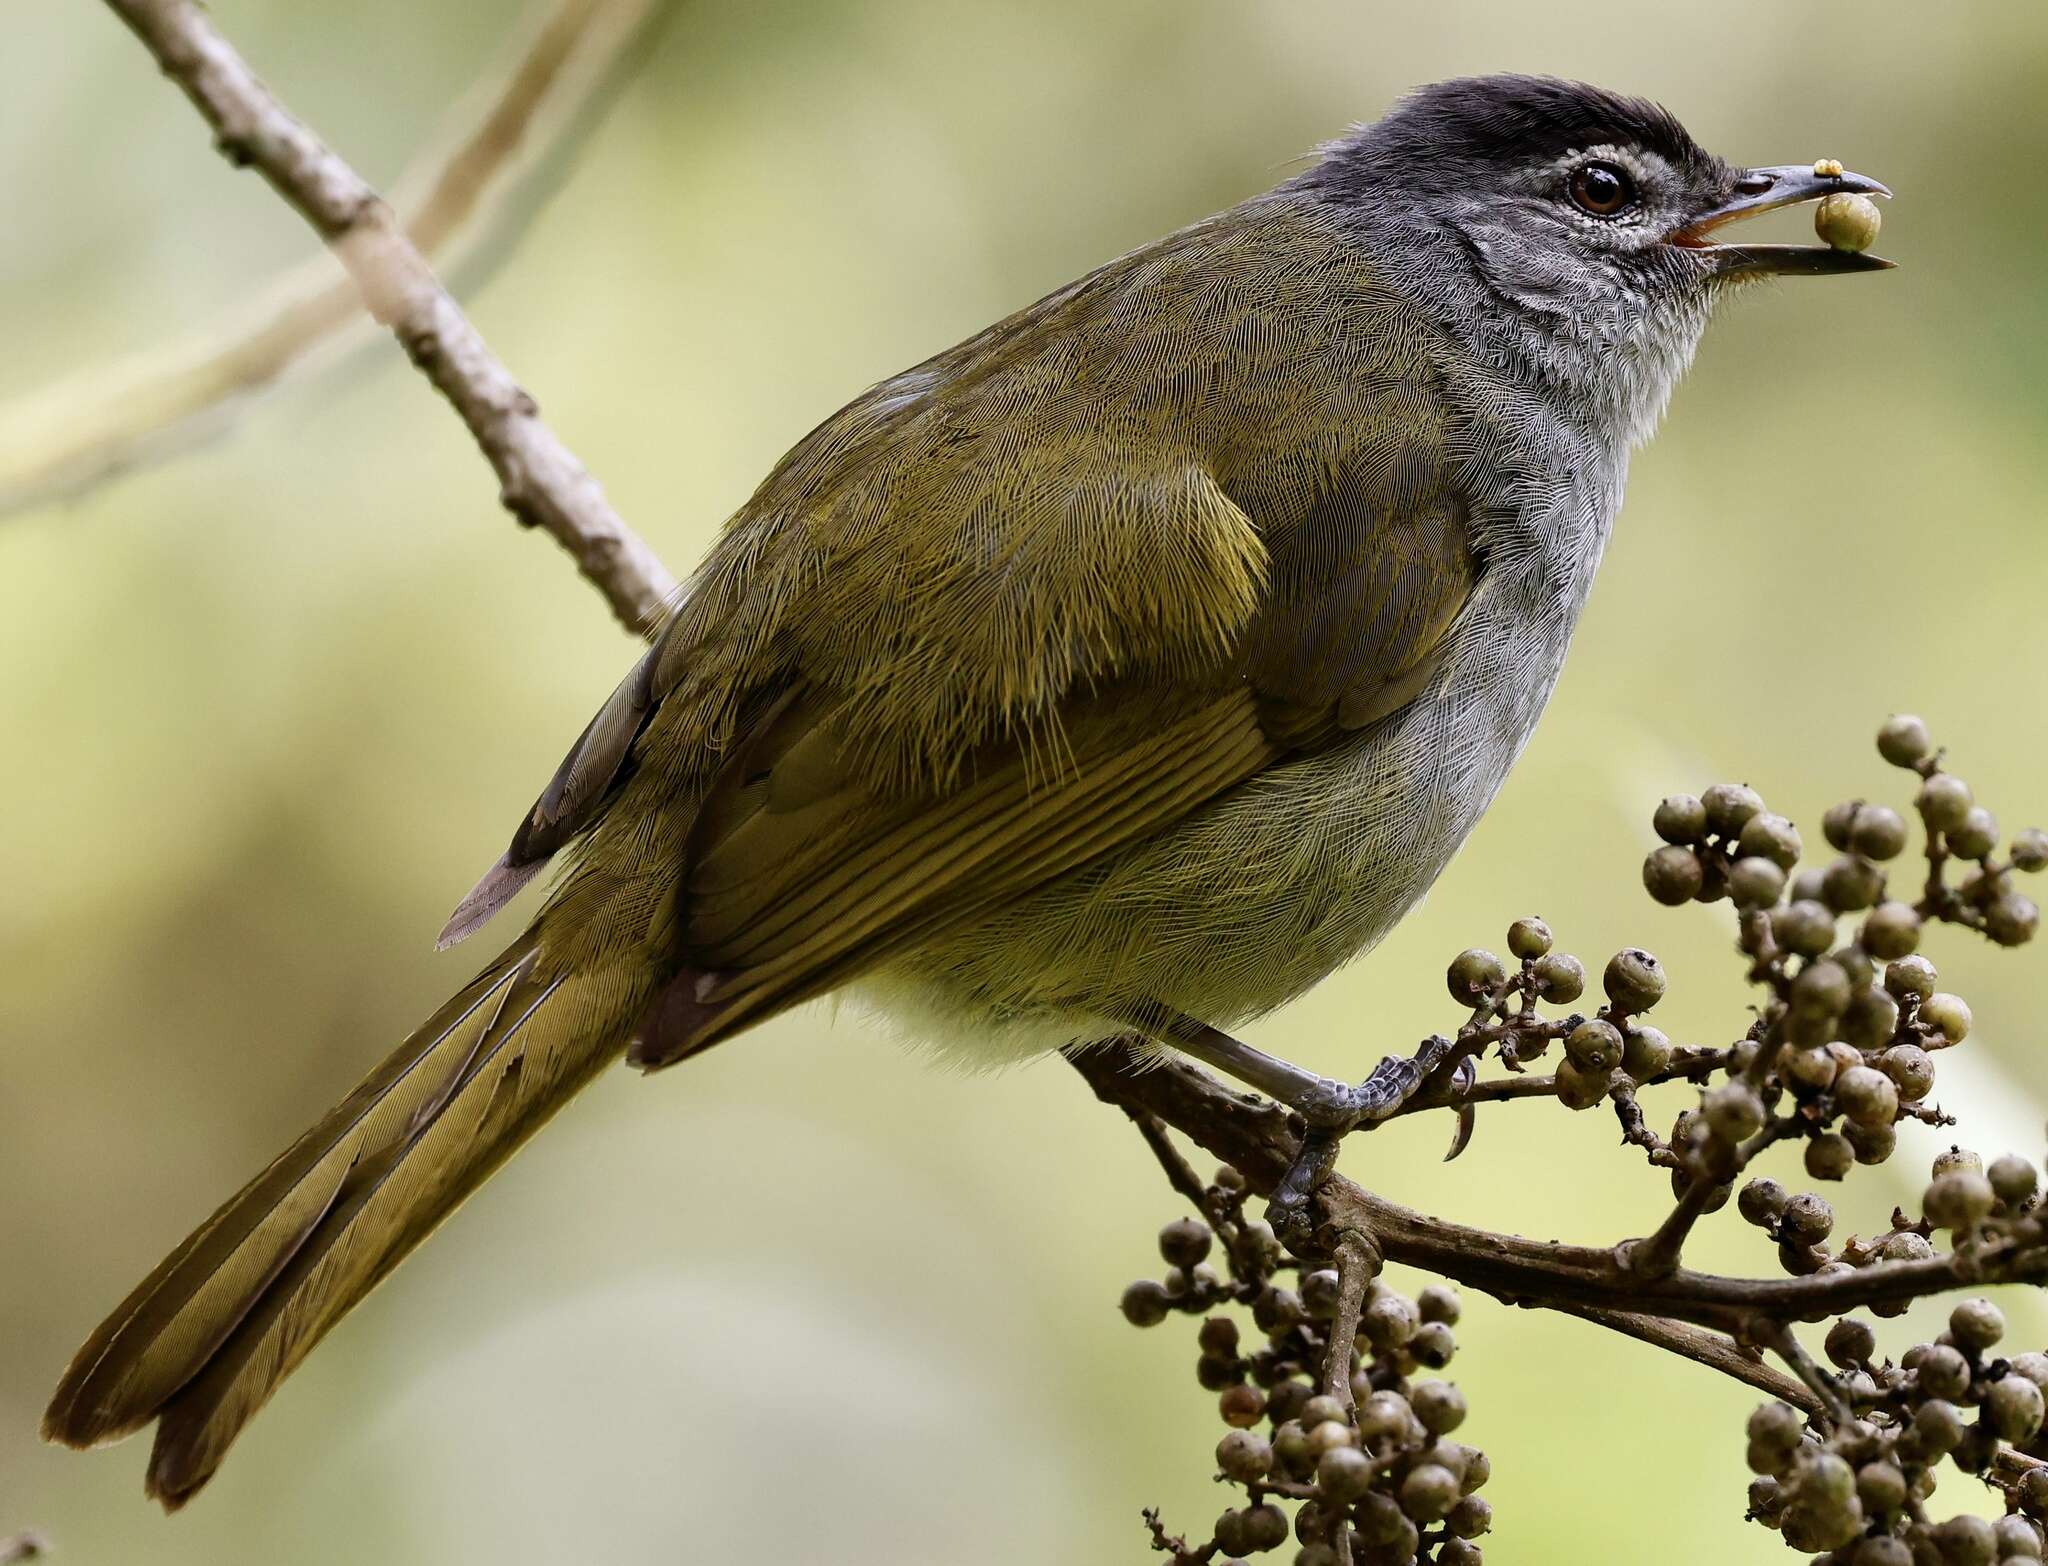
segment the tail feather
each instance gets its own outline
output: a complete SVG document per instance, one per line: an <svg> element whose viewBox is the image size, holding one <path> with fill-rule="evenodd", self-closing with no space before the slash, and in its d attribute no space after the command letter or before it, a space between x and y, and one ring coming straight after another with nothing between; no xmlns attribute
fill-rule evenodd
<svg viewBox="0 0 2048 1566"><path fill-rule="evenodd" d="M536 926L436 1013L348 1096L175 1250L92 1335L66 1371L43 1422L45 1438L76 1446L100 1445L159 1419L147 1488L170 1510L180 1505L212 1475L235 1436L318 1340L562 1104L620 1051L647 988L644 963L580 964L549 952Z"/></svg>

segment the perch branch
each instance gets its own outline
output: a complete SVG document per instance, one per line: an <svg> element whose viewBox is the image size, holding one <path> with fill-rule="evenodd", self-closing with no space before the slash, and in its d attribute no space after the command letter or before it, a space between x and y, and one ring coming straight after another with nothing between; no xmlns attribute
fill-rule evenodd
<svg viewBox="0 0 2048 1566"><path fill-rule="evenodd" d="M193 0L107 0L213 128L219 150L233 165L254 167L334 250L373 316L392 330L412 360L460 415L499 479L502 503L523 523L544 528L567 550L623 623L644 635L657 626L676 590L675 579L605 500L601 487L538 416L538 409L449 295L386 203L355 171L279 103Z"/></svg>
<svg viewBox="0 0 2048 1566"><path fill-rule="evenodd" d="M1739 1278L1678 1268L1661 1277L1641 1277L1623 1264L1612 1248L1540 1242L1423 1216L1334 1174L1319 1189L1320 1220L1338 1232L1353 1228L1374 1241L1387 1262L1414 1265L1514 1304L1552 1308L1593 1308L1738 1332L1760 1321L1786 1321L1909 1300L1957 1287L1986 1283L2048 1281L2048 1246L2035 1219L2022 1237L1988 1245L1970 1255L1877 1263L1838 1274L1768 1279ZM1138 1055L1124 1044L1078 1050L1069 1057L1100 1098L1145 1109L1242 1171L1253 1191L1268 1195L1291 1163L1299 1143L1281 1106L1232 1091L1186 1061L1171 1059L1138 1068Z"/></svg>

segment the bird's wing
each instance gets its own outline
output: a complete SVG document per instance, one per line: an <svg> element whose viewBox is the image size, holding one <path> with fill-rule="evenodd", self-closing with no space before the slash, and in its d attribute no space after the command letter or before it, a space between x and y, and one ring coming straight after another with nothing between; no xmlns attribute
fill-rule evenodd
<svg viewBox="0 0 2048 1566"><path fill-rule="evenodd" d="M600 714L531 813L507 863L583 832L631 834L641 811L679 811L691 819L678 870L685 989L673 993L636 1051L646 1065L690 1052L1184 816L1263 770L1393 711L1423 687L1476 580L1477 563L1422 332L1355 270L1303 255L1329 236L1291 231L1284 211L1235 225L1203 224L1115 264L863 396L808 437L771 474L708 558L662 642Z"/></svg>

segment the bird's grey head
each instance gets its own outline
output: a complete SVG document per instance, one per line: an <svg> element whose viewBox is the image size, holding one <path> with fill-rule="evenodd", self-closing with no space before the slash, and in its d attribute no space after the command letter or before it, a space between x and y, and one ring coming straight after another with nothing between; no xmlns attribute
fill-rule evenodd
<svg viewBox="0 0 2048 1566"><path fill-rule="evenodd" d="M1772 275L1870 270L1889 265L1873 257L1817 247L1725 245L1708 236L1734 218L1839 191L1888 193L1880 184L1853 174L1823 175L1811 164L1742 169L1703 150L1669 112L1653 103L1577 83L1530 76L1496 76L1449 81L1415 92L1381 120L1332 145L1300 182L1371 233L1377 259L1461 337L1476 359L1568 389L1570 408L1631 443L1648 436L1690 358L1716 297L1734 283Z"/></svg>

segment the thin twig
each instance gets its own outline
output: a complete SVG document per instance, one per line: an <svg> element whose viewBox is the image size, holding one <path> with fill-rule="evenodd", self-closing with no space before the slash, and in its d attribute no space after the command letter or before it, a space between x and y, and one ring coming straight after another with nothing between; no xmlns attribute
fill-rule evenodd
<svg viewBox="0 0 2048 1566"><path fill-rule="evenodd" d="M222 430L246 401L298 367L332 360L371 339L374 327L355 284L324 253L286 271L253 300L186 338L110 364L98 364L0 407L0 517L79 493L116 475L170 458ZM650 53L647 43L678 0L559 0L509 68L482 77L455 112L461 119L394 182L392 200L414 245L447 273L473 277L479 262L509 250L509 241L543 204L534 188L595 125L626 74Z"/></svg>
<svg viewBox="0 0 2048 1566"><path fill-rule="evenodd" d="M1558 1085L1555 1075L1523 1074L1486 1079L1457 1092L1447 1084L1434 1084L1416 1093L1389 1115L1389 1119L1419 1112L1471 1104L1557 1097ZM1708 1048L1690 1048L1677 1052L1669 1065L1637 1085L1646 1087L1678 1080L1700 1080L1725 1065L1728 1050Z"/></svg>
<svg viewBox="0 0 2048 1566"><path fill-rule="evenodd" d="M499 478L502 502L521 522L545 528L567 550L623 623L644 635L657 625L676 591L675 580L607 502L600 486L538 416L538 409L460 310L376 191L278 102L193 0L107 0L214 129L217 147L232 164L253 166L339 255L374 316L393 331L415 364L457 410Z"/></svg>
<svg viewBox="0 0 2048 1566"><path fill-rule="evenodd" d="M1631 1272L1647 1278L1662 1277L1677 1269L1684 1245L1697 1221L1723 1203L1733 1182L1764 1149L1797 1133L1800 1123L1789 1117L1771 1122L1736 1150L1732 1167L1724 1177L1696 1169L1664 1221L1649 1237L1621 1241L1614 1249L1618 1260Z"/></svg>
<svg viewBox="0 0 2048 1566"><path fill-rule="evenodd" d="M1335 1250L1340 1289L1329 1332L1324 1377L1324 1392L1338 1400L1347 1410L1354 1406L1350 1365L1366 1292L1382 1267L1378 1252L1367 1237L1353 1230L1341 1235Z"/></svg>
<svg viewBox="0 0 2048 1566"><path fill-rule="evenodd" d="M1789 1326L1776 1318L1760 1318L1750 1324L1749 1333L1758 1342L1770 1348L1784 1360L1831 1420L1838 1424L1846 1422L1851 1416L1851 1411L1835 1379L1817 1364L1798 1341Z"/></svg>
<svg viewBox="0 0 2048 1566"><path fill-rule="evenodd" d="M1126 1110L1175 1191L1191 1202L1197 1212L1213 1222L1214 1216L1202 1181L1171 1141L1164 1127L1156 1116L1141 1110Z"/></svg>
<svg viewBox="0 0 2048 1566"><path fill-rule="evenodd" d="M1810 1413L1822 1407L1819 1400L1805 1385L1746 1353L1727 1336L1696 1327L1616 1310L1565 1305L1557 1309L1713 1369Z"/></svg>

